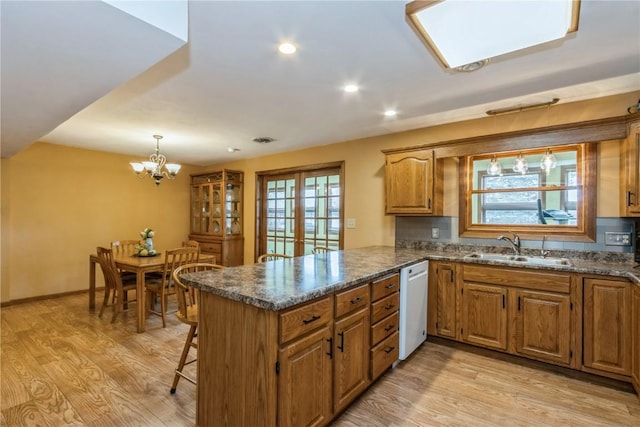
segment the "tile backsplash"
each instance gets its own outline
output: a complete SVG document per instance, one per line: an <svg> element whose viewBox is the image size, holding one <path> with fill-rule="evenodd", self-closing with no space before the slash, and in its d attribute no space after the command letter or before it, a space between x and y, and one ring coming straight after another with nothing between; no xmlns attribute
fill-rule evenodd
<svg viewBox="0 0 640 427"><path fill-rule="evenodd" d="M433 243L488 246L504 246L505 242L500 242L495 239L475 238L461 238L458 234L458 217L405 217L397 216L396 221L396 242L420 241ZM599 251L623 253L633 253L633 246L605 246L605 232L628 232L633 234L634 219L624 218L597 218L597 231L596 242L592 243L553 241L553 236L548 236L544 247L550 250L588 251L593 252ZM541 240L523 240L521 244L523 249L530 248L539 249L541 245ZM438 238L432 238L433 229L437 229Z"/></svg>

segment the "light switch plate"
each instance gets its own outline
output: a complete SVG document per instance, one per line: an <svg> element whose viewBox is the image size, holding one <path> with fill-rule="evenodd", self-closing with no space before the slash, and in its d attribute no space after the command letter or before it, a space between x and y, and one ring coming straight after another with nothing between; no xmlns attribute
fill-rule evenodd
<svg viewBox="0 0 640 427"><path fill-rule="evenodd" d="M631 240L632 232L605 232L605 245L610 246L631 246Z"/></svg>
<svg viewBox="0 0 640 427"><path fill-rule="evenodd" d="M356 228L356 219L354 218L348 218L347 221L347 228L354 229Z"/></svg>

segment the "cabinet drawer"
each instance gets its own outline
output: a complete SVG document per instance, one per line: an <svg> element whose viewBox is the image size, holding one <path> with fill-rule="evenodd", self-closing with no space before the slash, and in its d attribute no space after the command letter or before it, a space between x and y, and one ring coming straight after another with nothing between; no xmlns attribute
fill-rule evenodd
<svg viewBox="0 0 640 427"><path fill-rule="evenodd" d="M303 334L326 324L333 320L333 316L331 302L330 296L328 296L321 299L314 301L280 314L280 343L286 342Z"/></svg>
<svg viewBox="0 0 640 427"><path fill-rule="evenodd" d="M383 297L395 292L399 291L399 274L394 274L393 276L389 276L377 281L372 282L372 301L376 301Z"/></svg>
<svg viewBox="0 0 640 427"><path fill-rule="evenodd" d="M506 268L481 266L466 264L463 268L463 280L467 281L500 285L565 293L569 293L570 288L571 278L569 274L559 273L537 270L527 270L520 268Z"/></svg>
<svg viewBox="0 0 640 427"><path fill-rule="evenodd" d="M335 297L335 316L338 318L348 313L367 306L369 305L369 285L365 284L356 288L337 293Z"/></svg>
<svg viewBox="0 0 640 427"><path fill-rule="evenodd" d="M223 253L222 252L222 244L220 243L204 242L200 242L200 248L201 252L219 254Z"/></svg>
<svg viewBox="0 0 640 427"><path fill-rule="evenodd" d="M377 301L373 303L371 309L371 320L372 324L374 324L391 314L398 311L399 307L399 294L397 292Z"/></svg>
<svg viewBox="0 0 640 427"><path fill-rule="evenodd" d="M395 331L395 333L371 349L371 373L372 379L376 378L386 370L392 363L398 359L399 355L399 333Z"/></svg>
<svg viewBox="0 0 640 427"><path fill-rule="evenodd" d="M372 326L371 331L371 342L374 346L382 340L393 333L398 331L399 325L399 313L396 311L395 313L380 321Z"/></svg>

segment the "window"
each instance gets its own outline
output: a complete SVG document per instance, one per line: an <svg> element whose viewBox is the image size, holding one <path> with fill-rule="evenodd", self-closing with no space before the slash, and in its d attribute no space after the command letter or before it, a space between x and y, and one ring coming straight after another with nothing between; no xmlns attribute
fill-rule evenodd
<svg viewBox="0 0 640 427"><path fill-rule="evenodd" d="M460 204L460 235L464 237L488 237L509 231L532 234L557 234L565 236L565 240L592 241L595 237L595 144L578 144L573 145L553 147L553 153L558 161L556 167L547 172L540 168L540 161L546 149L537 149L498 153L496 155L502 166L502 174L490 175L486 169L494 154L466 156L461 159L464 196ZM514 172L512 168L513 162L520 153L528 161L528 169L523 172Z"/></svg>

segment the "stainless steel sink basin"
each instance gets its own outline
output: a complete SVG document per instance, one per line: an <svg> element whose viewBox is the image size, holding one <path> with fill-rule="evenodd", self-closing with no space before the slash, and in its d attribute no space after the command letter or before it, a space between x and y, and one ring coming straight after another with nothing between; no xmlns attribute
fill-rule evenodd
<svg viewBox="0 0 640 427"><path fill-rule="evenodd" d="M485 253L474 253L465 256L466 259L478 259L492 261L507 262L513 264L522 264L545 265L570 266L571 264L569 260L565 258L558 258L548 257L546 258L530 256L520 256L503 254Z"/></svg>
<svg viewBox="0 0 640 427"><path fill-rule="evenodd" d="M512 257L512 261L516 262L520 262L529 264L548 265L563 265L567 266L571 265L569 260L565 258L554 258L552 257L548 258L536 257L520 256Z"/></svg>
<svg viewBox="0 0 640 427"><path fill-rule="evenodd" d="M491 253L474 253L465 256L465 258L480 259L484 260L501 261L512 261L517 257L514 255L497 254Z"/></svg>

